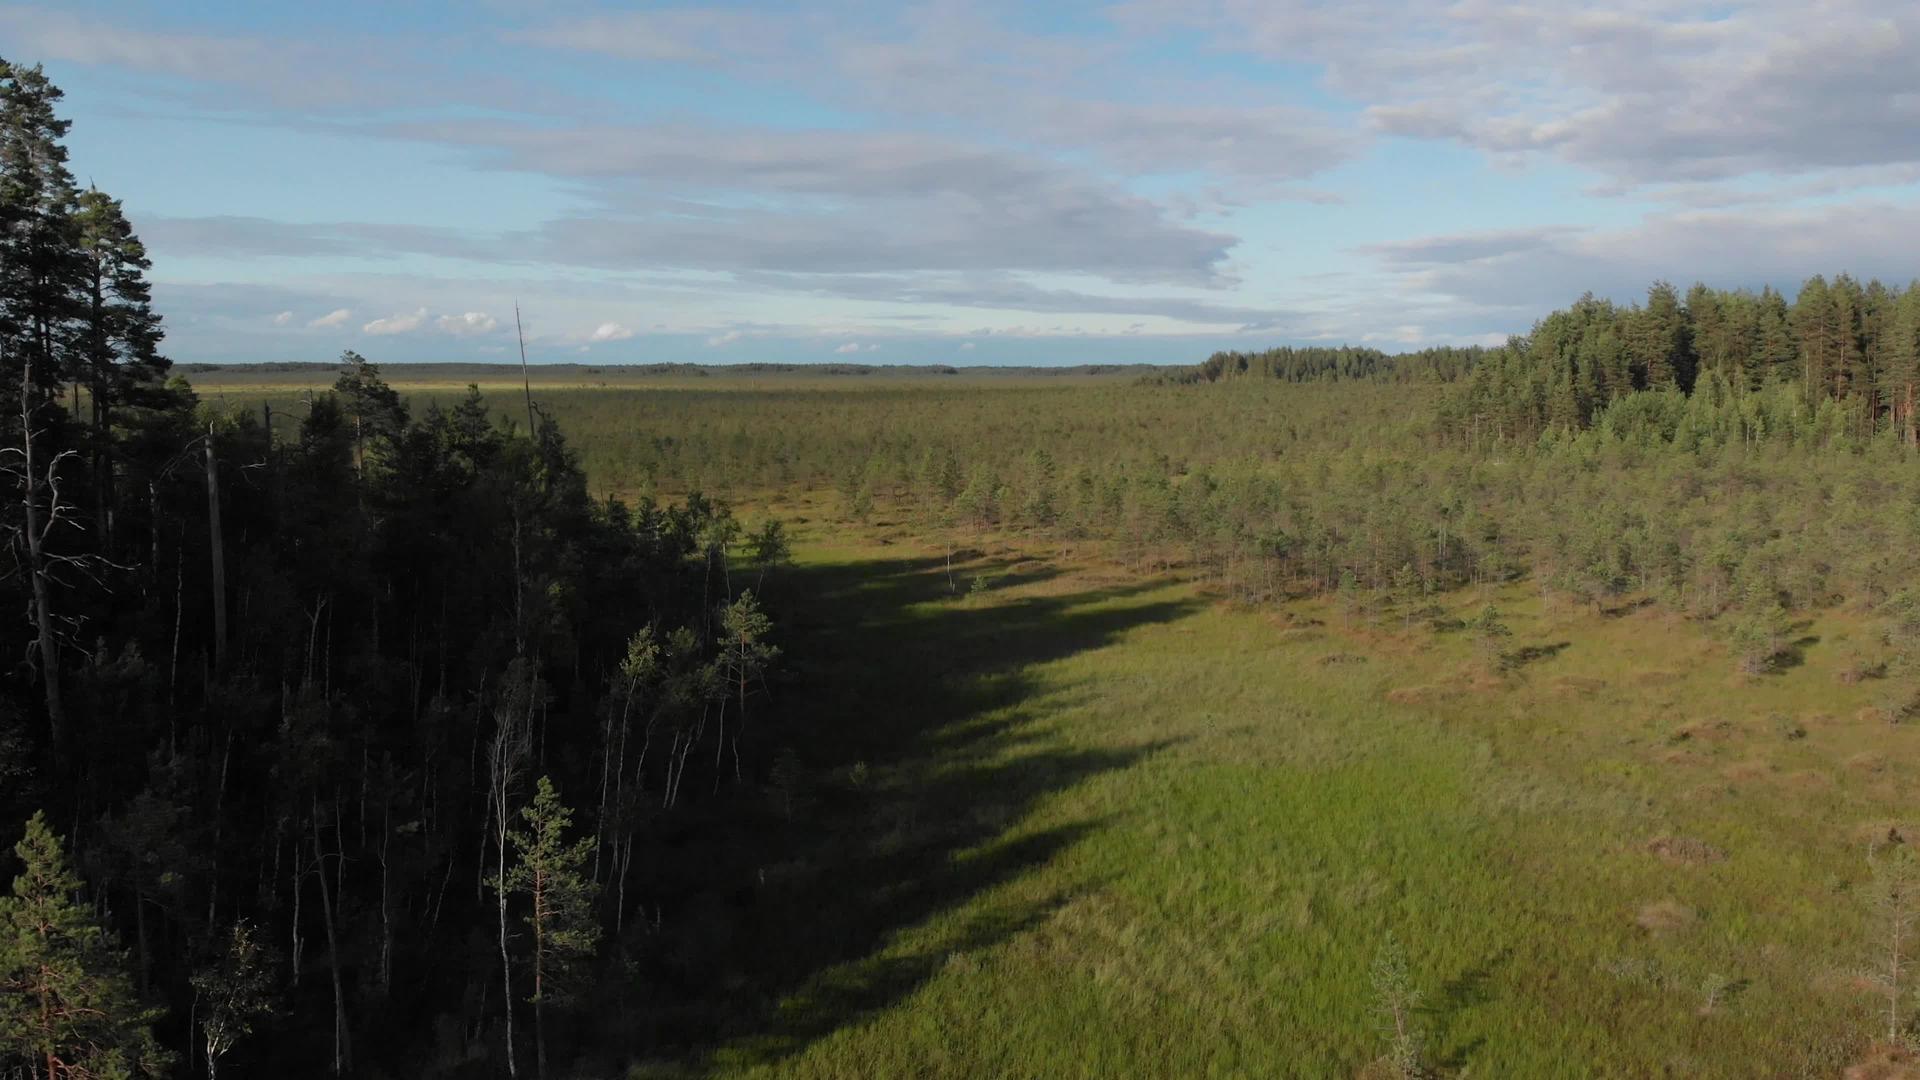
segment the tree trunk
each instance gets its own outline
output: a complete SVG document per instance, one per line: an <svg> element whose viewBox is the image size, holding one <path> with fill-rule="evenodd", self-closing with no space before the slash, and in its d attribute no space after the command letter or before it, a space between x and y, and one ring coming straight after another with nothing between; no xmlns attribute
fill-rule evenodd
<svg viewBox="0 0 1920 1080"><path fill-rule="evenodd" d="M54 632L46 554L44 548L45 534L40 511L40 481L35 469L32 391L32 355L27 353L21 374L21 403L23 475L24 480L22 500L32 591L37 653L53 745L57 754L64 743L66 724L60 685L60 663L59 644ZM59 512L58 504L47 507L48 527Z"/></svg>
<svg viewBox="0 0 1920 1080"><path fill-rule="evenodd" d="M498 941L502 965L506 1031L506 1055L509 1077L518 1077L514 1054L513 1019L513 1001L511 987L511 964L508 943L508 911L506 879L506 847L503 827L499 852L499 871L496 883L498 919ZM500 818L504 822L505 814L503 807L499 812Z"/></svg>
<svg viewBox="0 0 1920 1080"><path fill-rule="evenodd" d="M498 945L502 967L505 1017L505 1049L509 1077L517 1077L517 1067L514 1056L512 970L509 943L507 862L510 822L508 799L511 779L509 755L512 751L513 732L501 732L496 735L496 745L491 755L490 791L497 856L496 884ZM500 722L511 723L511 719L503 716Z"/></svg>
<svg viewBox="0 0 1920 1080"><path fill-rule="evenodd" d="M380 898L381 914L381 942L379 976L379 984L383 995L390 993L393 944L393 931L389 851L392 833L391 816L391 791L387 790L383 799L383 814L380 852L381 874Z"/></svg>
<svg viewBox="0 0 1920 1080"><path fill-rule="evenodd" d="M336 1075L343 1075L351 1070L351 1058L336 928L333 895L326 876L316 798L314 802L311 824L316 863L316 872L322 894L324 923L328 940L329 963L334 1003L334 1041L332 1071Z"/></svg>
<svg viewBox="0 0 1920 1080"><path fill-rule="evenodd" d="M227 659L227 612L225 564L217 465L212 427L210 425L204 446L210 539L211 581L214 624L215 673L224 673Z"/></svg>

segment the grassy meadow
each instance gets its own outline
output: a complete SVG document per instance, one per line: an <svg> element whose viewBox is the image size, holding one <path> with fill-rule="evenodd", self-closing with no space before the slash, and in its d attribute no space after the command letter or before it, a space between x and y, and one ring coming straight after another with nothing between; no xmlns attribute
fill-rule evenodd
<svg viewBox="0 0 1920 1080"><path fill-rule="evenodd" d="M1518 646L1541 656L1497 677L1462 634L1342 622L1327 604L1267 613L1222 605L1179 581L1145 579L1074 552L991 542L946 575L942 552L901 537L808 530L800 579L836 582L819 596L820 628L837 627L820 681L847 679L811 765L823 788L861 797L818 821L841 841L776 868L799 891L816 877L890 931L857 955L819 969L781 1000L776 1029L726 1042L710 1059L716 1075L1315 1076L1360 1074L1385 1046L1369 970L1389 933L1403 942L1424 1001L1419 1014L1433 1062L1452 1076L1832 1076L1865 1050L1877 1003L1854 978L1879 945L1860 896L1866 844L1911 814L1905 732L1862 713L1867 693L1836 678L1846 619L1806 626L1802 663L1774 677L1737 677L1719 646L1657 613L1544 610L1533 597L1504 595ZM912 854L884 884L843 875ZM850 785L864 753L889 763Z"/></svg>
<svg viewBox="0 0 1920 1080"><path fill-rule="evenodd" d="M1224 417L1122 379L874 379L853 387L826 378L536 386L605 492L703 488L731 499L744 519L778 516L794 530L796 563L765 582L774 609L791 612L781 743L799 764L783 790L787 835L763 839L750 916L714 933L739 1010L696 1058L639 1066L634 1076L1379 1076L1390 1035L1372 970L1391 939L1404 948L1427 1064L1447 1076L1834 1076L1869 1053L1886 1008L1860 976L1886 947L1866 899L1868 844L1913 827L1912 726L1885 722L1876 680L1856 678L1873 627L1845 605L1797 615L1776 667L1746 675L1712 628L1634 594L1592 604L1515 580L1447 590L1413 603L1322 595L1240 604L1176 557L1143 558L1125 544L929 522L886 496L858 516L806 451L963 431L1010 458L1037 441L1093 438L1124 456L1189 458L1351 438L1408 425L1420 391L1276 386L1314 405L1307 414L1249 394ZM193 376L204 397L240 408L297 400L299 379ZM728 434L752 428L791 457L728 467ZM394 382L414 400L464 392L465 380ZM1491 643L1470 621L1491 602L1512 633ZM517 407L517 374L486 389L497 408ZM670 449L698 447L697 469Z"/></svg>

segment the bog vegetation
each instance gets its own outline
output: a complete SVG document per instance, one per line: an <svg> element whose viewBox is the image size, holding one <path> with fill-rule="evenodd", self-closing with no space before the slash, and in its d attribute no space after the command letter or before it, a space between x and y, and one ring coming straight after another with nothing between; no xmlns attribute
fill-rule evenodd
<svg viewBox="0 0 1920 1080"><path fill-rule="evenodd" d="M1920 698L1920 288L1814 277L1794 296L1654 285L1642 306L1584 298L1501 347L1397 355L1347 348L1220 354L1188 370L1055 374L759 369L548 370L530 395L494 371L386 371L352 352L327 368L180 371L166 360L141 246L113 198L74 185L54 90L37 70L0 67L0 454L10 566L1 646L17 659L0 700L0 823L17 841L0 904L0 1064L36 1078L332 1071L336 1075L1834 1075L1850 1065L1897 1071L1915 1034L1912 715Z"/></svg>

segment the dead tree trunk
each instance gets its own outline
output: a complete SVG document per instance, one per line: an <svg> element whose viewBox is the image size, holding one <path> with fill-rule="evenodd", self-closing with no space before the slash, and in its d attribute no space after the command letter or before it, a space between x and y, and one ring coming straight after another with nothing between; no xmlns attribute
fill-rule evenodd
<svg viewBox="0 0 1920 1080"><path fill-rule="evenodd" d="M21 442L17 448L8 448L20 456L21 495L24 539L28 560L36 638L36 657L42 680L51 736L56 751L65 743L66 717L61 693L59 641L54 629L50 581L50 559L45 545L64 512L59 498L57 469L65 453L55 455L47 467L45 482L37 470L35 447L32 353L24 353L20 392ZM41 503L43 486L51 495L43 515Z"/></svg>

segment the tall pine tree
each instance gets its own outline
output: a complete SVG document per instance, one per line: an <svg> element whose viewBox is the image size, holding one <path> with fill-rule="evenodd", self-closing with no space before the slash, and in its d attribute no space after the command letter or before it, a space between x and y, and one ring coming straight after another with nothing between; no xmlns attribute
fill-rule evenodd
<svg viewBox="0 0 1920 1080"><path fill-rule="evenodd" d="M32 1075L80 1080L166 1075L171 1061L154 1040L150 1026L159 1013L138 1002L119 951L76 899L80 886L42 812L27 821L25 837L13 849L24 868L13 884L11 897L0 898L0 1061L28 1069Z"/></svg>

